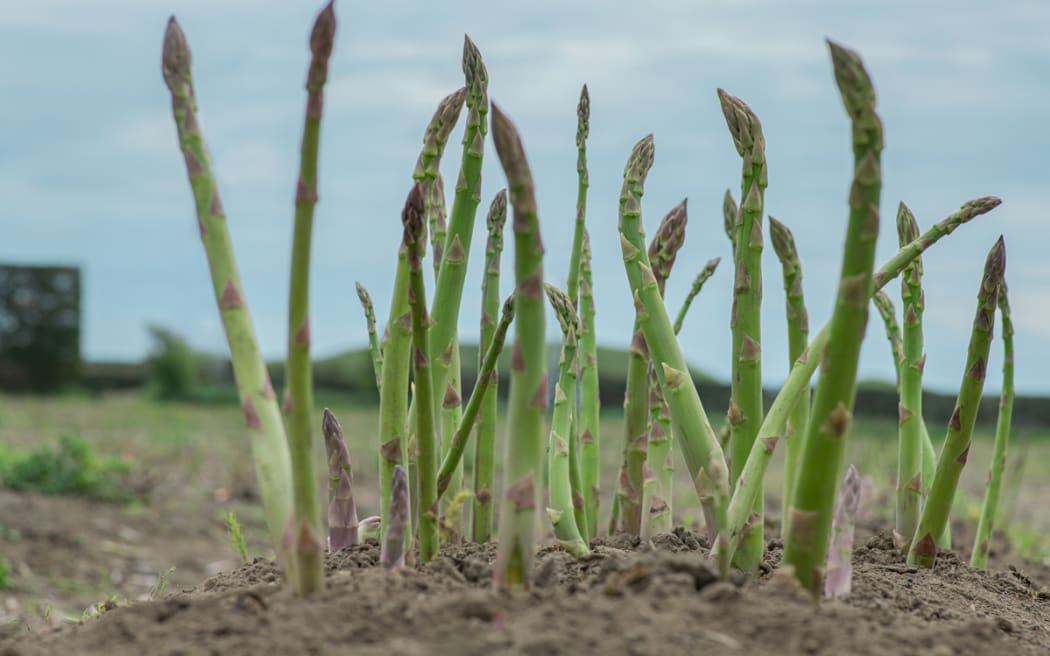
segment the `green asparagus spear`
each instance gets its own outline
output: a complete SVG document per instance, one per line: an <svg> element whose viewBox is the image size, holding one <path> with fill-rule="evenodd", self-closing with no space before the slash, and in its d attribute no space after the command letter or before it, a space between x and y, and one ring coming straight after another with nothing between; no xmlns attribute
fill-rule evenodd
<svg viewBox="0 0 1050 656"><path fill-rule="evenodd" d="M382 374L382 351L377 336L375 315L373 302L367 290L359 281L355 283L358 297L365 315L366 322L369 339L369 348L376 380L377 389L381 392Z"/></svg>
<svg viewBox="0 0 1050 656"><path fill-rule="evenodd" d="M1002 325L1002 338L1004 350L1003 371L1003 379L992 461L990 465L985 497L975 539L970 565L974 568L983 569L987 567L990 540L995 523L997 513L1001 483L1006 463L1006 452L1009 440L1014 396L1013 372L1014 368L1013 330L1006 283L1003 279L999 292L998 302Z"/></svg>
<svg viewBox="0 0 1050 656"><path fill-rule="evenodd" d="M735 279L731 316L732 344L732 378L730 407L727 417L730 428L729 456L731 484L739 477L763 418L763 402L761 380L761 311L762 289L761 256L763 247L762 220L767 174L764 137L759 119L745 103L719 89L718 93L724 115L738 153L742 157L741 206L736 214L734 249ZM734 557L734 564L746 571L756 572L764 551L763 502L761 491L753 509L759 518L750 527Z"/></svg>
<svg viewBox="0 0 1050 656"><path fill-rule="evenodd" d="M162 63L163 78L170 91L180 150L183 155L194 198L200 236L207 256L213 289L230 351L238 394L251 442L252 456L262 498L267 526L281 566L286 569L291 565L283 545L283 536L292 512L291 466L284 425L267 369L260 353L232 248L224 210L199 122L196 97L191 76L191 54L185 35L173 16L168 22L163 44Z"/></svg>
<svg viewBox="0 0 1050 656"><path fill-rule="evenodd" d="M586 533L588 537L597 536L600 499L600 432L599 427L600 405L595 327L595 310L589 239L586 229L581 249L580 314L581 321L580 348L581 355L580 378L580 418L578 424L580 440L581 482L584 492L584 502L588 524Z"/></svg>
<svg viewBox="0 0 1050 656"><path fill-rule="evenodd" d="M788 518L789 524L783 560L794 567L796 578L817 597L823 590L822 570L825 564L834 502L845 442L851 421L859 353L867 322L869 300L874 291L872 284L872 268L879 225L879 201L881 189L880 155L882 148L882 123L875 111L875 94L869 77L856 53L829 41L836 80L853 126L854 176L849 198L850 212L839 288L830 324L827 348L810 356L821 360L821 373L815 391Z"/></svg>
<svg viewBox="0 0 1050 656"><path fill-rule="evenodd" d="M731 191L727 189L724 195L723 202L723 228L731 244L734 254L736 249L737 223L737 218L739 209Z"/></svg>
<svg viewBox="0 0 1050 656"><path fill-rule="evenodd" d="M506 176L514 215L512 223L515 247L515 339L512 353L507 446L504 468L504 502L500 516L499 543L494 573L496 587L503 589L531 587L536 531L536 511L539 501L538 479L542 476L544 417L547 405L547 379L545 363L545 332L543 278L543 247L537 215L533 180L517 129L498 107L493 105L493 135L497 153Z"/></svg>
<svg viewBox="0 0 1050 656"><path fill-rule="evenodd" d="M390 518L386 531L380 534L383 538L380 557L380 566L389 571L398 571L404 567L407 542L406 537L410 528L409 513L409 497L407 477L403 468L399 465L395 465L392 472L390 489L386 505L390 510Z"/></svg>
<svg viewBox="0 0 1050 656"><path fill-rule="evenodd" d="M507 212L507 194L505 189L497 193L490 206L487 217L488 238L486 247L485 268L482 283L482 304L479 373L475 386L484 384L498 387L498 368L494 361L487 381L481 374L485 367L485 361L497 331L497 314L500 300L499 295L500 265L503 246L503 233ZM473 470L473 506L471 516L471 534L474 542L485 543L492 537L493 513L492 495L494 487L495 440L498 405L498 397L495 391L484 396L481 403ZM472 402L476 392L472 392Z"/></svg>
<svg viewBox="0 0 1050 656"><path fill-rule="evenodd" d="M643 469L647 452L648 428L648 410L647 375L649 354L643 334L636 317L629 351L624 408L624 442L622 462L618 479L617 494L621 531L637 535L641 529Z"/></svg>
<svg viewBox="0 0 1050 656"><path fill-rule="evenodd" d="M977 298L978 305L970 340L965 371L954 411L948 425L948 429L927 500L908 554L908 564L932 567L938 550L937 542L947 523L960 475L968 457L973 429L982 394L999 290L1004 275L1005 263L1005 245L1001 236L989 253Z"/></svg>
<svg viewBox="0 0 1050 656"><path fill-rule="evenodd" d="M786 299L786 310L789 351L789 363L794 363L806 349L809 333L808 314L804 300L801 265L793 235L787 226L770 216L769 221L770 238L775 252L782 266L784 288ZM785 537L787 524L784 520L790 507L790 496L794 486L803 434L809 418L810 391L808 380L789 418L784 435L785 447L784 482L782 494L781 537Z"/></svg>
<svg viewBox="0 0 1050 656"><path fill-rule="evenodd" d="M570 299L566 293L548 284L544 287L563 332L563 341L559 365L559 376L555 389L553 414L548 447L548 489L550 505L547 511L557 538L564 549L578 558L589 555L590 550L578 527L571 478L571 468L568 443L564 436L571 428L574 411L574 402L567 392L572 393L575 389L577 370L576 354L579 319Z"/></svg>
<svg viewBox="0 0 1050 656"><path fill-rule="evenodd" d="M706 282L714 273L722 258L717 257L708 261L695 278L687 295L674 321L673 328L676 335L680 332L686 316L695 298L700 292Z"/></svg>
<svg viewBox="0 0 1050 656"><path fill-rule="evenodd" d="M896 317L896 310L891 299L885 292L879 291L873 295L872 300L883 321L887 338L893 356L896 380L898 387L900 383L900 371L901 363L904 358L901 330Z"/></svg>

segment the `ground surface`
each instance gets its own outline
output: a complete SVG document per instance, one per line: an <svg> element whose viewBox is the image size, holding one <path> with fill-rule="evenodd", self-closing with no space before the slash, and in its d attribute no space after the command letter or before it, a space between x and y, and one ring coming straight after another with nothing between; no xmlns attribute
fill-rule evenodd
<svg viewBox="0 0 1050 656"><path fill-rule="evenodd" d="M906 568L879 531L889 527L878 511L890 502L876 502L858 538L855 593L848 601L825 604L820 611L768 573L757 580L714 583L702 561L703 547L687 529L655 540L652 548L619 537L598 545L592 560L577 564L558 551L541 552L535 591L507 596L490 591L492 547L451 546L428 568L391 575L373 568L378 553L371 546L329 558L330 589L317 600L298 602L276 584L276 573L265 559L244 566L231 548L223 517L231 509L244 524L250 556L268 554L250 462L237 408L154 404L132 395L99 399L26 399L0 396L0 445L29 449L54 443L62 433L90 439L100 453L133 463L130 483L141 499L133 505L0 491L0 557L8 567L7 586L0 590L0 654L348 653L437 653L567 653L570 647L614 653L677 653L686 647L709 654L763 653L918 654L1050 653L1050 568L1044 566L1050 495L1050 446L1038 435L1028 436L1027 468L1022 488L1004 501L1018 531L995 541L991 574L975 572L948 555L932 573ZM363 514L374 512L376 483L371 467L374 409L335 406L349 437ZM962 559L968 558L975 501L979 497L989 445L984 435L965 473L955 521L955 545ZM883 426L870 425L853 437L848 458L874 477L883 498L892 472ZM622 429L615 415L603 422L605 481L614 480ZM694 527L697 513L687 480L675 499L678 521ZM774 460L767 491L774 520L780 463ZM114 609L82 622L85 609L109 600ZM776 566L780 548L773 542L767 563Z"/></svg>

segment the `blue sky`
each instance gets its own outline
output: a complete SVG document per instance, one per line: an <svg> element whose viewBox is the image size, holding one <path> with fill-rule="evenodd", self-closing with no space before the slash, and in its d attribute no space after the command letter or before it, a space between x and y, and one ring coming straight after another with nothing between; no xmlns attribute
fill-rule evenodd
<svg viewBox="0 0 1050 656"><path fill-rule="evenodd" d="M1050 393L1050 231L1045 202L1050 106L1050 4L1037 0L996 2L699 2L359 3L337 0L339 27L323 125L320 194L315 230L312 322L315 352L320 356L365 344L364 324L352 285L356 279L368 286L385 318L400 228L399 214L426 123L439 99L462 84L460 57L464 31L480 46L490 74L490 94L519 126L535 176L549 281L564 285L575 202L575 106L581 84L588 83L592 97L590 227L594 249L599 342L611 346L627 345L633 311L619 254L615 212L625 158L636 140L654 131L657 152L643 207L648 228L684 196L690 198L688 238L667 289L669 306L676 308L696 270L710 257L730 255L719 217L723 191L739 187L739 163L714 94L719 86L749 102L764 123L769 163L767 211L793 228L803 259L805 292L815 326L829 315L839 265L851 164L848 123L832 79L825 36L859 50L874 80L886 129L881 262L897 249L892 217L899 199L908 202L924 229L975 196L1001 195L1003 207L958 231L926 256L928 385L941 391L958 388L983 255L1003 232L1017 335L1017 387L1027 393ZM146 324L160 323L182 332L200 349L226 350L158 62L167 15L176 13L190 41L203 128L214 158L237 255L260 341L268 357L284 352L292 203L305 96L306 38L319 2L248 0L0 0L0 217L0 261L79 264L84 268L84 353L88 358L137 359L149 349ZM681 337L689 361L716 375L728 377L730 267L722 267L698 299ZM776 384L787 371L779 264L766 248L763 340L766 380ZM874 323L862 350L861 377L890 380L893 370L880 323ZM478 335L480 264L477 249L470 264L460 332L467 340ZM505 181L490 142L483 177L483 208ZM454 181L460 132L457 127L442 170ZM995 342L988 389L998 389L1001 346ZM474 244L483 243L483 220L478 220Z"/></svg>

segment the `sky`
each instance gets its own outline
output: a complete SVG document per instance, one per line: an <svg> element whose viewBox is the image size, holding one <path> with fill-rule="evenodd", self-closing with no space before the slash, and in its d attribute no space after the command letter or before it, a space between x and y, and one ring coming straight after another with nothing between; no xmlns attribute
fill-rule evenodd
<svg viewBox="0 0 1050 656"><path fill-rule="evenodd" d="M769 173L765 210L792 228L802 257L805 293L814 330L830 316L841 259L852 161L849 124L833 80L826 37L859 51L874 81L884 127L882 222L876 261L885 261L898 247L893 215L903 199L925 229L973 197L1000 195L1004 205L937 244L925 257L927 386L940 392L958 389L985 254L1000 234L1005 235L1017 357L1016 384L1022 394L1050 394L1050 219L1047 208L1050 95L1050 3L1041 0L996 2L708 1L358 2L336 0L338 26L323 123L311 290L313 350L319 357L367 344L354 281L367 285L385 319L401 230L399 217L427 122L440 98L462 85L461 56L464 32L478 44L489 71L491 96L518 126L534 174L548 281L565 285L575 208L575 108L582 83L591 94L589 229L593 246L598 342L626 348L634 315L618 244L616 209L624 164L634 142L652 131L657 149L642 208L647 231L682 197L690 200L687 239L666 290L667 305L675 312L695 273L712 256L726 260L696 301L680 337L686 356L694 366L728 380L732 275L728 242L722 231L721 200L727 187L739 195L740 163L720 110L715 90L720 87L748 102L763 122ZM150 348L148 324L161 324L184 334L197 349L226 351L160 66L160 47L167 17L176 14L189 40L202 127L213 159L249 304L264 355L281 358L287 341L288 266L310 26L322 3L284 0L0 0L0 262L81 265L84 307L83 354L90 359L139 360ZM762 334L765 381L775 386L788 369L780 268L770 246L763 252L764 296ZM489 140L460 327L463 340L477 339L485 206L506 181ZM880 322L873 312L860 362L861 379L893 380L892 361ZM445 179L456 180L462 120L442 161ZM994 342L986 390L998 390L1002 345ZM503 292L510 293L511 251L507 251ZM899 305L899 285L886 288ZM549 316L549 339L559 332Z"/></svg>

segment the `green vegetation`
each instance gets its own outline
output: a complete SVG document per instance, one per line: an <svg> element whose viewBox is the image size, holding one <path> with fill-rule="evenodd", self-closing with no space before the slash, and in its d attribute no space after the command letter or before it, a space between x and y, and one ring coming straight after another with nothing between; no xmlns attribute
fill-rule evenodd
<svg viewBox="0 0 1050 656"><path fill-rule="evenodd" d="M156 396L163 400L189 400L195 397L199 384L199 378L197 357L187 342L178 334L160 326L150 326L149 331L154 344L151 352L147 359L147 364L149 371L149 380Z"/></svg>
<svg viewBox="0 0 1050 656"><path fill-rule="evenodd" d="M116 503L126 503L134 500L135 496L128 488L125 481L130 469L130 463L115 458L100 456L91 443L81 437L70 435L62 435L56 448L38 448L31 450L21 450L0 446L0 486L19 491L27 491L50 495L75 495Z"/></svg>
<svg viewBox="0 0 1050 656"><path fill-rule="evenodd" d="M242 563L248 563L248 558L246 542L240 525L234 513L231 511L227 513L226 520L229 536L230 545L235 553L240 557Z"/></svg>

